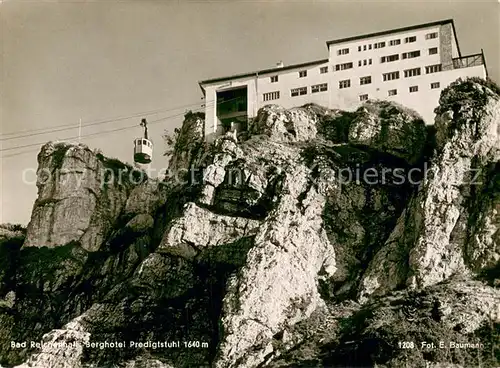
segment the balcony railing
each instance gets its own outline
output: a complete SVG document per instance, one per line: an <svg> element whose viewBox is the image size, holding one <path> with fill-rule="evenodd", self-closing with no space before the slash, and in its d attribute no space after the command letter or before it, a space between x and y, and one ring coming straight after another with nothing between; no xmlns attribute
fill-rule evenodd
<svg viewBox="0 0 500 368"><path fill-rule="evenodd" d="M454 69L470 67L484 65L484 61L482 53L480 54L476 54L457 58L453 58L453 65Z"/></svg>

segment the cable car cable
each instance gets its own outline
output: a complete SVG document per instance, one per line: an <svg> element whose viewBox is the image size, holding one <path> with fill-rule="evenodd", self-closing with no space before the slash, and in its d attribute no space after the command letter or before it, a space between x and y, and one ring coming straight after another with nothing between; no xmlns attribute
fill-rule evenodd
<svg viewBox="0 0 500 368"><path fill-rule="evenodd" d="M80 125L72 123L73 124L67 124L54 127L41 128L32 130L27 130L15 132L7 133L0 135L1 136L13 135L20 134L25 131L38 132L36 133L31 133L19 136L13 137L0 138L0 141L6 141L14 139L19 139L32 136L47 134L60 131L69 130L77 128ZM155 110L143 112L111 119L91 121L81 125L82 129L84 127L97 125L106 123L110 123L138 117L146 115L157 114L161 112L165 112L172 111L192 106L199 105L199 102L174 108L168 109Z"/></svg>
<svg viewBox="0 0 500 368"><path fill-rule="evenodd" d="M101 132L92 133L79 136L82 138L100 135L129 129L136 128L137 124L132 126L129 126ZM49 141L43 141L45 142L40 142L13 147L3 148L5 149L0 149L0 152L10 151L12 150L43 145ZM165 120L185 115L185 112L171 116L166 117L151 121L147 124L155 124ZM72 137L68 137L61 140L66 140L77 139L80 137L78 136L74 136ZM233 100L239 99L240 98L235 98L229 100L217 103L217 105L229 102ZM191 110L192 111L204 110L207 106ZM17 154L11 155L4 155L1 157L11 157ZM28 150L24 152L29 152Z"/></svg>

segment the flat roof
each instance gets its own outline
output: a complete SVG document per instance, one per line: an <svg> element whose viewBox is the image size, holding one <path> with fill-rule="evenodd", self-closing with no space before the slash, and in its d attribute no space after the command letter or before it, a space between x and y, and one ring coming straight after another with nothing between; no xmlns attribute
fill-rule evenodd
<svg viewBox="0 0 500 368"><path fill-rule="evenodd" d="M374 37L386 35L394 33L403 32L423 28L441 25L451 23L453 27L453 30L455 30L453 19L446 19L442 20L433 22L398 28L367 34L355 36L339 39L328 41L326 42L327 46L335 44L357 40L361 39Z"/></svg>
<svg viewBox="0 0 500 368"><path fill-rule="evenodd" d="M306 67L311 66L327 63L328 59L319 60L298 64L291 65L287 66L270 68L256 71L247 73L239 74L211 79L205 80L199 82L200 86L206 84L221 82L234 79L248 77L261 74L276 73L280 72L280 71Z"/></svg>

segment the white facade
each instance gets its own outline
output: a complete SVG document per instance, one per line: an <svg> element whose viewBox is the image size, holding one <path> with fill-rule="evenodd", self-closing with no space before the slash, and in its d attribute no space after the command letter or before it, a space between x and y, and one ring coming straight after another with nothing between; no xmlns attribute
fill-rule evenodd
<svg viewBox="0 0 500 368"><path fill-rule="evenodd" d="M461 56L452 19L328 42L329 59L285 67L279 67L235 76L202 81L200 85L205 94L206 108L205 133L208 140L223 133L224 129L222 122L239 114L242 118L254 118L261 107L267 104L277 104L287 108L303 105L307 103L316 103L326 107L353 110L359 107L365 99L383 99L392 100L419 112L428 124L432 124L434 120L434 109L437 105L441 91L456 79L475 76L485 78L487 74L483 54L477 54L466 57ZM228 91L246 88L246 109L240 106L240 112L223 113L219 111L225 100L227 105L231 100L223 97ZM384 77L388 72L392 75Z"/></svg>

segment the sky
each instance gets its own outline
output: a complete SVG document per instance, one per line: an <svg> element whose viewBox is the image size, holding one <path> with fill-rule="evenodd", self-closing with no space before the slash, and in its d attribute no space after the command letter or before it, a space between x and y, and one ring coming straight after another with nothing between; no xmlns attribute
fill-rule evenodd
<svg viewBox="0 0 500 368"><path fill-rule="evenodd" d="M182 115L187 110L201 111L202 94L197 81L211 78L273 67L281 60L287 65L327 58L326 40L340 38L450 18L454 19L462 55L484 51L490 77L498 82L500 78L499 16L500 4L499 0L477 1L301 1L248 1L140 0L60 1L0 0L0 223L28 223L37 192L34 173L37 167L36 156L43 143L52 140L77 140L80 118L83 126L81 142L92 148L100 148L105 155L132 163L134 138L143 135L139 124L142 116L151 122L149 133L155 144L152 167L158 170L166 166L168 160L162 155L164 148L161 136L165 129L171 131L182 123ZM59 128L64 130L43 134L44 129ZM122 129L108 134L104 131Z"/></svg>

